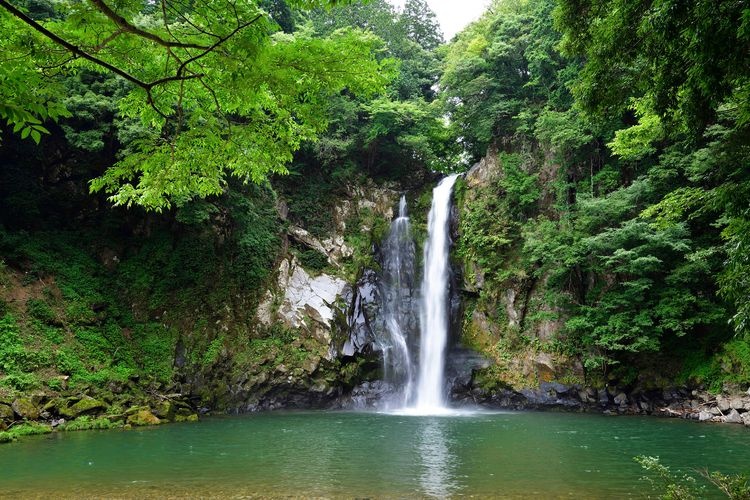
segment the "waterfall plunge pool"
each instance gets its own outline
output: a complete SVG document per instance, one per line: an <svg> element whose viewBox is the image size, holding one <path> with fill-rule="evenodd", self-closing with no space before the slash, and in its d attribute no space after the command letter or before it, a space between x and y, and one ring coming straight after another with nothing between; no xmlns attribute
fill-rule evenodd
<svg viewBox="0 0 750 500"><path fill-rule="evenodd" d="M637 455L657 456L675 472L706 468L727 473L747 472L750 461L750 434L741 426L700 424L675 419L534 412L471 412L442 416L410 416L397 414L317 411L313 412L273 412L230 417L210 417L198 424L177 424L145 429L73 432L31 437L0 447L0 497L138 497L211 497L440 498L466 496L491 497L567 497L582 498L643 497L651 492L648 482L639 480L644 472L632 458Z"/></svg>

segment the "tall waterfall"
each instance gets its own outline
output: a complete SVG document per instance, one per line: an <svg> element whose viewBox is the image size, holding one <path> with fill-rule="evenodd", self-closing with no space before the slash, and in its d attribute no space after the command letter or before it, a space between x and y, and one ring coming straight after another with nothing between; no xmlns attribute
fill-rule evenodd
<svg viewBox="0 0 750 500"><path fill-rule="evenodd" d="M411 233L405 198L401 197L398 217L391 222L390 232L382 247L382 265L381 302L384 327L384 334L378 342L383 354L384 380L395 390L389 399L380 403L383 409L416 414L446 413L443 393L444 381L445 352L449 328L449 283L450 273L449 254L450 248L449 225L452 189L458 175L452 175L442 180L434 190L431 208L428 217L428 237L425 243L422 282L420 290L416 291L415 246ZM416 366L413 353L417 349L415 339L419 335L419 357Z"/></svg>
<svg viewBox="0 0 750 500"><path fill-rule="evenodd" d="M443 387L444 383L444 354L447 342L449 326L449 276L450 272L449 253L450 248L449 223L452 191L457 175L444 178L433 191L433 197L428 219L428 236L424 250L424 272L421 290L419 370L416 392L416 410L420 412L441 411L444 407Z"/></svg>
<svg viewBox="0 0 750 500"><path fill-rule="evenodd" d="M386 406L394 405L398 407L406 406L412 391L414 372L412 359L407 341L410 332L416 329L415 313L412 303L415 279L415 246L412 238L405 196L400 199L398 217L392 222L389 234L383 246L383 281L382 285L383 309L386 337L380 344L383 352L384 380L397 388L395 400L386 402Z"/></svg>

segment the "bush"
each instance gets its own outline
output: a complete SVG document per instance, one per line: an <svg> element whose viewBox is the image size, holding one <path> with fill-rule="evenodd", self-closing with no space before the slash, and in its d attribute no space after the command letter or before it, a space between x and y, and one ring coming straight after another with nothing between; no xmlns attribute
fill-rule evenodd
<svg viewBox="0 0 750 500"><path fill-rule="evenodd" d="M638 456L633 459L640 464L649 474L642 479L652 484L653 490L661 493L660 497L669 500L686 500L717 496L718 491L707 491L706 485L700 484L696 477L686 473L673 473L669 467L662 464L658 457ZM728 475L718 472L701 471L700 475L710 484L721 492L726 497L735 500L750 500L750 478L744 475Z"/></svg>
<svg viewBox="0 0 750 500"><path fill-rule="evenodd" d="M38 388L41 385L39 380L33 373L18 373L8 375L0 379L0 385L8 387L23 392Z"/></svg>
<svg viewBox="0 0 750 500"><path fill-rule="evenodd" d="M308 249L303 251L297 251L296 253L303 267L306 269L314 271L323 271L328 265L328 259L326 255L314 249Z"/></svg>

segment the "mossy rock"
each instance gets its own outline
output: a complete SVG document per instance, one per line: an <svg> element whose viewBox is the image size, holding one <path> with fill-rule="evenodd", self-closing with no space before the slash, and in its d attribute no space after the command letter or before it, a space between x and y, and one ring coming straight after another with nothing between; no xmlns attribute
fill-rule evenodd
<svg viewBox="0 0 750 500"><path fill-rule="evenodd" d="M11 421L14 420L14 411L10 405L0 404L0 423L5 420Z"/></svg>
<svg viewBox="0 0 750 500"><path fill-rule="evenodd" d="M59 414L68 418L74 418L80 415L98 413L105 410L107 406L103 401L87 396L69 407L66 406L57 408Z"/></svg>
<svg viewBox="0 0 750 500"><path fill-rule="evenodd" d="M149 410L151 409L147 406L140 406L136 405L129 408L125 411L125 415L128 417L134 415L139 412L143 410L151 411Z"/></svg>
<svg viewBox="0 0 750 500"><path fill-rule="evenodd" d="M60 397L52 399L45 404L42 409L43 412L48 412L54 415L60 415L68 418L72 418L64 413L69 412L70 401L65 398L58 398Z"/></svg>
<svg viewBox="0 0 750 500"><path fill-rule="evenodd" d="M127 417L127 423L134 426L142 426L157 425L161 423L158 417L155 416L150 410L146 409L142 409Z"/></svg>
<svg viewBox="0 0 750 500"><path fill-rule="evenodd" d="M22 418L29 420L35 420L39 418L40 411L38 407L32 403L31 399L23 398L19 398L14 400L12 404L12 408L16 415Z"/></svg>
<svg viewBox="0 0 750 500"><path fill-rule="evenodd" d="M176 417L180 417L184 418L194 414L196 413L190 408L186 406L177 409L176 413Z"/></svg>
<svg viewBox="0 0 750 500"><path fill-rule="evenodd" d="M178 408L172 401L164 401L156 406L154 410L154 414L161 419L174 420L176 412Z"/></svg>
<svg viewBox="0 0 750 500"><path fill-rule="evenodd" d="M176 416L174 421L177 422L197 422L199 419L197 414L193 413L185 416L181 415Z"/></svg>

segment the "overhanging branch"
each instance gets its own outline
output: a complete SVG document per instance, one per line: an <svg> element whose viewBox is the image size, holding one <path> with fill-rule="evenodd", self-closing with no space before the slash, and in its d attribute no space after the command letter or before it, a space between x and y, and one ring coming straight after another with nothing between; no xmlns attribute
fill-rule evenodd
<svg viewBox="0 0 750 500"><path fill-rule="evenodd" d="M7 10L13 15L35 30L51 40L55 43L65 48L76 55L108 70L122 77L141 88L148 89L148 83L143 81L121 69L111 64L88 53L84 50L60 37L32 19L8 1L6 0L0 0L0 6Z"/></svg>
<svg viewBox="0 0 750 500"><path fill-rule="evenodd" d="M210 34L218 39L213 43L205 46L196 44L168 41L152 33L142 30L129 23L115 12L101 0L90 0L93 5L117 25L117 30L92 49L83 48L64 39L27 15L8 0L0 0L0 6L24 23L53 42L73 54L73 59L82 58L123 78L145 91L147 95L147 102L162 118L169 119L168 115L161 111L157 106L152 91L157 87L172 82L182 82L188 80L198 79L203 87L207 86L203 78L205 73L195 73L188 70L189 65L198 61L218 48L242 30L257 22L263 15L259 14L247 21L242 23L238 16L236 27L226 35L222 36ZM150 81L145 81L123 69L95 55L91 51L98 52L112 40L123 33L130 33L152 41L163 47L180 64L174 74ZM199 49L200 52L181 62L172 52L172 48L193 49ZM211 89L214 100L215 95Z"/></svg>
<svg viewBox="0 0 750 500"><path fill-rule="evenodd" d="M152 41L162 46L170 48L190 48L203 50L208 49L208 46L197 44L166 40L153 33L141 29L131 24L123 17L118 14L113 10L102 0L90 0L95 7L118 26L122 30Z"/></svg>

